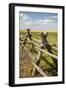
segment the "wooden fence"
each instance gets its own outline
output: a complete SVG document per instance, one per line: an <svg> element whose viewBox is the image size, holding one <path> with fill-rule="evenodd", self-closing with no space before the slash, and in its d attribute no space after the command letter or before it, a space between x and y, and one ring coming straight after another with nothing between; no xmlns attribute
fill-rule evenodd
<svg viewBox="0 0 66 90"><path fill-rule="evenodd" d="M24 40L22 40L20 39L20 43L22 43L21 45L22 45L23 48L28 52L29 55L32 58L32 64L34 67L32 72L32 76L34 76L35 75L35 72L37 70L42 76L47 76L42 69L38 66L37 63L39 60L40 59L42 53L47 54L49 56L55 59L54 60L58 60L58 57L56 55L53 55L52 53L45 51L44 49L41 48L40 44L42 41L39 40L31 36L30 32L29 32L25 35ZM35 47L38 50L38 54L37 54L36 58L35 57L33 57L33 55L32 56L28 49L27 49L26 45L25 46L26 42L28 42L31 43L33 48ZM56 51L58 51L58 49L56 47L50 47ZM38 42L39 44L35 43ZM34 61L36 61L35 63ZM22 35L21 36L23 37ZM34 41L36 41L34 42ZM35 60L35 59L37 59ZM56 73L57 73L57 72Z"/></svg>

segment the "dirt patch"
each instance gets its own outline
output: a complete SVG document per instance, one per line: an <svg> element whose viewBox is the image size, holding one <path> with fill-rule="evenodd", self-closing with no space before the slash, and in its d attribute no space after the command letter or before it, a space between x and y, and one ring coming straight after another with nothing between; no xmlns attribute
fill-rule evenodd
<svg viewBox="0 0 66 90"><path fill-rule="evenodd" d="M20 53L20 66L19 64L20 68L19 66L20 72L19 71L20 75L20 78L27 77L31 77L32 70L33 66L32 67L31 59L28 53L24 48Z"/></svg>

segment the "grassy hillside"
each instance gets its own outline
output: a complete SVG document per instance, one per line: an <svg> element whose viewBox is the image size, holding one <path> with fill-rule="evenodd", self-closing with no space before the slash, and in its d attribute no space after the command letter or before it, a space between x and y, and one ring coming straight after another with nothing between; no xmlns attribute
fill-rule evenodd
<svg viewBox="0 0 66 90"><path fill-rule="evenodd" d="M28 54L25 50L22 50L22 46L20 44L19 49L19 55L20 53L19 57L20 55L19 61L20 65L18 66L20 66L19 71L20 69L20 78L27 77L32 77L32 73L33 67L31 63L31 59ZM57 74L56 70L54 70L52 66L54 66L54 68L57 67L53 61L53 58L43 53L41 58L40 59L39 67L49 76L56 76L57 75L56 72ZM48 42L52 45L55 44L56 46L58 42L56 41L58 41L57 38L58 37L57 32L53 32L49 31L48 33L48 37L47 38ZM32 51L32 44L28 42L27 42L25 46L26 46L28 51L32 54L33 58L35 55L37 58L38 52L38 51L35 47L35 51L37 52ZM44 32L42 31L46 32L43 30L40 31L38 30L34 31L31 31L32 37L33 37L41 41L40 32ZM27 32L26 30L20 30L19 35L19 39L20 37L23 41L22 40L22 44L25 38L25 36ZM37 72L35 76L33 77L37 77L36 76L38 77L39 76L42 76ZM37 41L36 43L40 45ZM44 50L47 51L47 49ZM54 53L57 54L57 52ZM52 68L51 69L51 70L48 69Z"/></svg>

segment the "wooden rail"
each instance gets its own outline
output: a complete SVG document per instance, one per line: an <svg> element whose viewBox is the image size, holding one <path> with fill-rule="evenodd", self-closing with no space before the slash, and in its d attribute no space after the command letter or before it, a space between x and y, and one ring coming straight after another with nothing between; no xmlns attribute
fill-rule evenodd
<svg viewBox="0 0 66 90"><path fill-rule="evenodd" d="M26 39L38 47L35 47L42 52L49 55L50 56L56 59L57 59L57 56L54 55L48 52L41 49L39 45L29 39Z"/></svg>
<svg viewBox="0 0 66 90"><path fill-rule="evenodd" d="M32 39L40 43L41 43L41 41L33 37L32 38Z"/></svg>
<svg viewBox="0 0 66 90"><path fill-rule="evenodd" d="M28 54L31 57L31 60L32 60L32 64L34 67L33 67L32 76L34 76L35 75L35 70L37 70L41 75L44 76L44 77L47 76L46 73L43 71L43 69L42 69L38 66L39 64L37 64L37 62L40 59L40 53L42 53L42 52L50 56L56 60L58 59L56 55L54 55L46 51L41 48L40 44L41 44L41 41L33 37L31 37L32 39L31 40L29 36L30 35L30 32L29 35L28 35L28 33L26 35L19 35L22 36L22 37L25 36L26 39L28 40L28 42L30 42L31 44L35 45L35 48L38 49L38 51L39 53L38 53L37 57L35 57L30 53L29 50L26 48L26 46L25 47L23 43L21 44L23 48L24 47L25 50L27 51ZM58 51L58 49L56 47L51 46L52 49L56 51ZM26 35L28 35L26 38ZM19 41L22 42L22 41ZM32 40L34 40L32 41ZM38 42L36 43L36 42ZM37 43L39 43L37 44ZM36 61L36 62L35 62Z"/></svg>
<svg viewBox="0 0 66 90"><path fill-rule="evenodd" d="M28 53L32 60L32 64L37 71L43 76L45 76L43 77L47 76L40 67L39 67L34 63L34 59L35 59L27 49L23 44L24 49L28 52Z"/></svg>
<svg viewBox="0 0 66 90"><path fill-rule="evenodd" d="M41 41L33 37L32 39L40 43L41 43ZM51 48L56 50L57 52L58 48L54 47L51 47Z"/></svg>

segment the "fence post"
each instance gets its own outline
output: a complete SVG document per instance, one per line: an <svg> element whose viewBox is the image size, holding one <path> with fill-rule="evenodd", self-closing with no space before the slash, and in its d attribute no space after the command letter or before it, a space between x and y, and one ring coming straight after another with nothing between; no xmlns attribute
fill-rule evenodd
<svg viewBox="0 0 66 90"><path fill-rule="evenodd" d="M48 52L53 54L52 50L50 49L52 49L50 44L48 43L47 39L48 33L46 32L47 33L41 32L42 44L42 48L46 48L48 51ZM52 57L53 61L56 66L57 67L58 63L57 65L57 60L56 59ZM56 69L57 72L57 68Z"/></svg>
<svg viewBox="0 0 66 90"><path fill-rule="evenodd" d="M30 33L30 29L27 29L27 34L30 40L32 40L32 34ZM34 44L32 42L32 48L34 51Z"/></svg>

